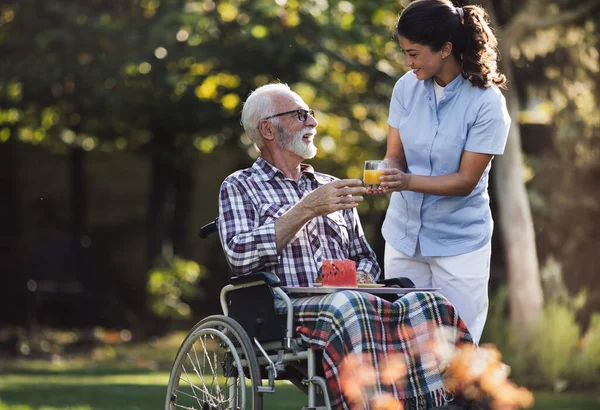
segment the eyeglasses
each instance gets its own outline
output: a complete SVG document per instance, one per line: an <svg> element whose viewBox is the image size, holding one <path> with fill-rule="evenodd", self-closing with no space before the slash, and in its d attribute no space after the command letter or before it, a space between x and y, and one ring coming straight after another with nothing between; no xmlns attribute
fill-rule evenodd
<svg viewBox="0 0 600 410"><path fill-rule="evenodd" d="M275 117L292 114L294 113L298 115L298 120L303 122L307 120L309 114L314 117L314 110L311 109L307 110L302 109L298 109L298 110L287 111L287 112L280 113L263 118L263 120L267 120Z"/></svg>

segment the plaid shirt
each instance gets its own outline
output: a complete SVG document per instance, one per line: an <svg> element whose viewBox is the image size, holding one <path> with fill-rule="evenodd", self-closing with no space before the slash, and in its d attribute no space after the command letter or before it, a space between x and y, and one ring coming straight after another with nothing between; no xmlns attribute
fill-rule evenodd
<svg viewBox="0 0 600 410"><path fill-rule="evenodd" d="M311 165L301 164L302 173L298 182L284 176L281 171L262 158L258 158L251 168L238 171L226 178L221 187L219 205L219 232L222 244L231 269L235 276L261 271L275 272L284 286L308 286L314 283L324 259L352 259L357 263L357 271L366 272L377 278L381 272L374 253L365 238L356 209L345 210L314 218L304 226L278 255L276 247L275 221L310 192L327 183L337 179L331 176L315 172Z"/></svg>

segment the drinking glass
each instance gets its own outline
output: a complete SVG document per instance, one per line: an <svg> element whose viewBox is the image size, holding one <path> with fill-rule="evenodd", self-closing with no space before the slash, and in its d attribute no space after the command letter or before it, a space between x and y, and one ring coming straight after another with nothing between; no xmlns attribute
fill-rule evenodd
<svg viewBox="0 0 600 410"><path fill-rule="evenodd" d="M364 173L363 180L367 189L371 189L380 190L380 178L382 175L381 170L387 168L387 161L383 160L366 160L364 167Z"/></svg>

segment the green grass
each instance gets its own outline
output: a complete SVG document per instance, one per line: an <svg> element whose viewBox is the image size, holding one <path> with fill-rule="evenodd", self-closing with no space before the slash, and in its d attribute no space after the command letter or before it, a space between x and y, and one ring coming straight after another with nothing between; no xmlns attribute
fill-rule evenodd
<svg viewBox="0 0 600 410"><path fill-rule="evenodd" d="M121 366L99 366L81 367L77 365L53 365L46 362L21 362L1 367L0 388L0 410L149 410L162 408L165 398L168 375L167 371L156 371L132 367L128 368ZM304 397L294 386L282 382L277 384L277 393L265 398L265 409L301 409Z"/></svg>
<svg viewBox="0 0 600 410"><path fill-rule="evenodd" d="M109 365L98 364L84 365L80 362L65 364L53 364L46 362L23 361L0 366L2 374L0 378L0 410L149 410L162 408L168 379L168 372L115 364ZM556 395L548 393L537 393L535 410L600 410L600 394L589 393ZM282 410L300 409L305 403L305 396L294 387L286 383L278 383L276 395L265 396L265 409Z"/></svg>
<svg viewBox="0 0 600 410"><path fill-rule="evenodd" d="M596 410L600 409L600 393L581 393L577 394L573 393L565 393L557 394L541 392L535 393L536 401L535 410L559 410Z"/></svg>
<svg viewBox="0 0 600 410"><path fill-rule="evenodd" d="M157 408L157 403L164 399L165 386L168 380L168 373L151 371L133 367L129 369L123 366L103 366L55 365L42 362L16 363L8 369L3 369L3 376L0 380L0 410L75 409L146 409Z"/></svg>
<svg viewBox="0 0 600 410"><path fill-rule="evenodd" d="M28 360L24 359L9 361L0 359L0 410L146 410L163 409L171 364L181 341L185 338L185 333L175 333L166 337L142 344L124 343L113 345L103 345L90 352L70 355L64 354L56 357L70 356L69 360ZM293 386L286 382L277 382L277 394L265 396L265 409L299 409L306 403L305 396ZM57 337L58 333L52 333L49 337Z"/></svg>
<svg viewBox="0 0 600 410"><path fill-rule="evenodd" d="M144 345L126 344L102 347L84 355L78 355L68 360L43 361L39 360L20 360L12 361L0 360L0 410L151 410L163 408L170 365L184 334L177 334ZM535 410L600 410L600 393L566 393L558 395L540 392L536 396ZM285 382L278 382L275 395L265 395L265 410L300 410L306 403L306 397L293 386Z"/></svg>

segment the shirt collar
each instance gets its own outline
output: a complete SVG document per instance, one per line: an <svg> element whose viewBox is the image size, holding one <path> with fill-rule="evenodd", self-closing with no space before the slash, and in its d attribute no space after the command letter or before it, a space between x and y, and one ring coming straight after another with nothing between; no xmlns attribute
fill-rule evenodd
<svg viewBox="0 0 600 410"><path fill-rule="evenodd" d="M459 74L459 75L444 87L444 95L446 99L449 98L460 90L465 85L468 80L461 75L463 74ZM429 91L433 91L433 76L432 78L425 80L426 89Z"/></svg>
<svg viewBox="0 0 600 410"><path fill-rule="evenodd" d="M285 176L282 171L261 157L259 157L255 162L252 167L252 168L261 179L266 180L272 180L278 173L280 177L285 178ZM315 179L320 182L323 183L321 179L316 175L314 169L311 165L302 163L300 165L302 174Z"/></svg>

